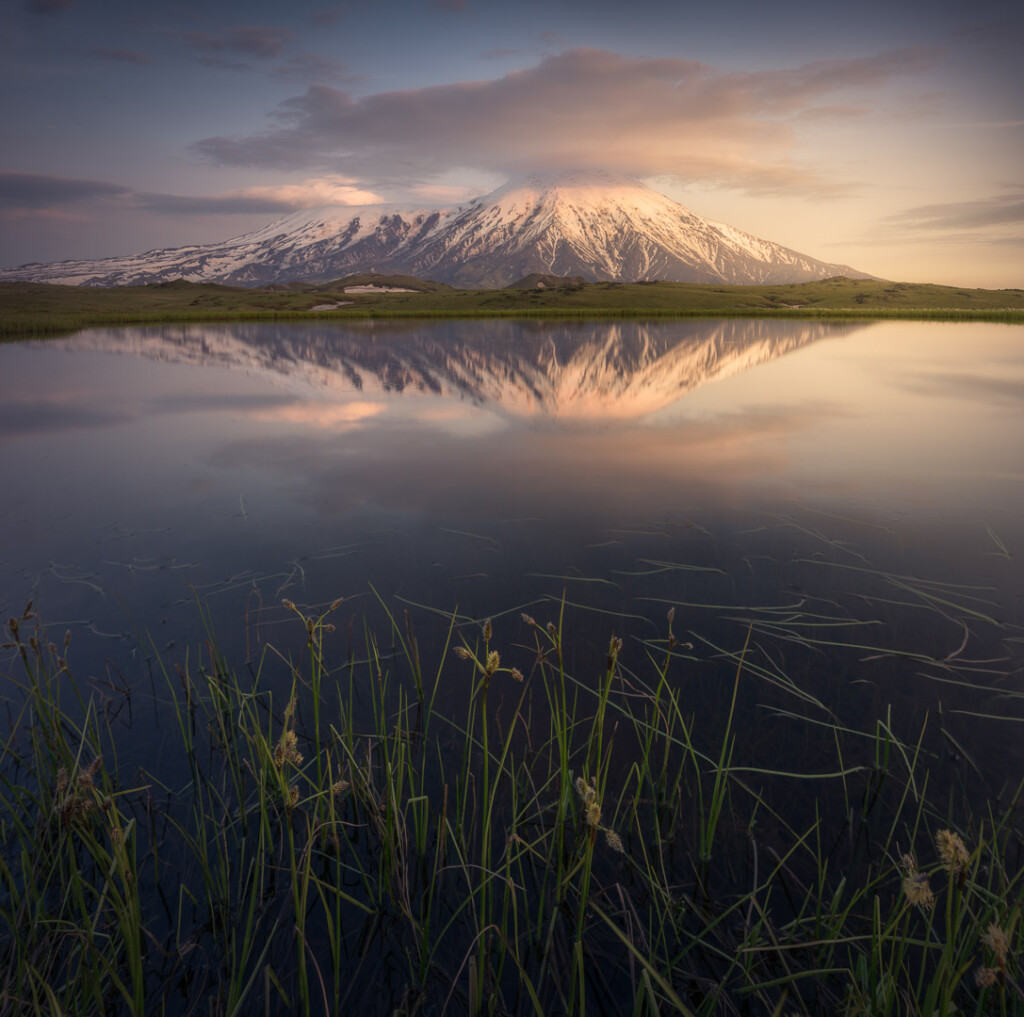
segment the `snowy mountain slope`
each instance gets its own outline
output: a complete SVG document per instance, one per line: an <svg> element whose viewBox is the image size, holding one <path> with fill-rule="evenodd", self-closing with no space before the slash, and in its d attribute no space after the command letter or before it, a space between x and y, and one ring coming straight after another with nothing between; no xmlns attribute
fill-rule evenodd
<svg viewBox="0 0 1024 1017"><path fill-rule="evenodd" d="M154 251L124 258L28 265L0 271L0 279L98 286L146 284L178 278L250 286L295 280L326 281L362 271L410 274L465 287L501 287L532 273L582 276L589 280L662 280L699 283L764 284L810 281L838 275L868 277L848 266L822 262L723 224L712 222L632 179L601 174L531 175L459 207L436 210L411 210L393 206L334 207L296 212L261 229L218 244Z"/></svg>

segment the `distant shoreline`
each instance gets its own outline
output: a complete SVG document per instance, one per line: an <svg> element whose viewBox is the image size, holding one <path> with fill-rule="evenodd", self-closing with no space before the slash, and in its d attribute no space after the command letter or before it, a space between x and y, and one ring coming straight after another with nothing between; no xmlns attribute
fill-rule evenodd
<svg viewBox="0 0 1024 1017"><path fill-rule="evenodd" d="M551 285L490 290L459 290L406 277L380 277L380 292L352 291L352 277L337 282L265 289L252 289L179 281L139 287L89 288L30 283L0 283L0 336L7 338L60 334L88 327L252 321L340 321L374 319L522 318L559 320L716 317L880 320L985 321L1024 324L1024 289L986 290L839 277L812 283L748 286L654 282L624 283L589 283L553 280ZM337 305L329 310L312 310L330 303Z"/></svg>

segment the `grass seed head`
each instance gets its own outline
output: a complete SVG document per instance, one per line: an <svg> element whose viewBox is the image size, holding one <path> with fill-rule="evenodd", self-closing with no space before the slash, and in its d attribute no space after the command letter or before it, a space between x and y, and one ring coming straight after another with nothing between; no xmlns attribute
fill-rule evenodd
<svg viewBox="0 0 1024 1017"><path fill-rule="evenodd" d="M614 667L623 646L623 642L621 638L613 635L610 640L607 658L607 670L611 671Z"/></svg>
<svg viewBox="0 0 1024 1017"><path fill-rule="evenodd" d="M966 872L969 864L969 854L962 840L958 834L944 828L936 833L936 848L943 866L953 874Z"/></svg>
<svg viewBox="0 0 1024 1017"><path fill-rule="evenodd" d="M102 756L96 756L87 768L79 772L77 780L80 787L85 790L91 790L94 786L94 779L102 763Z"/></svg>
<svg viewBox="0 0 1024 1017"><path fill-rule="evenodd" d="M498 651L490 651L487 656L485 668L485 675L490 676L496 672L500 665L500 656Z"/></svg>
<svg viewBox="0 0 1024 1017"><path fill-rule="evenodd" d="M608 846L617 853L624 853L624 845L619 835L613 830L609 828L605 830L605 838Z"/></svg>
<svg viewBox="0 0 1024 1017"><path fill-rule="evenodd" d="M926 910L932 908L935 902L934 894L932 890L927 876L917 872L911 872L903 879L903 890L908 903L912 906L918 906Z"/></svg>
<svg viewBox="0 0 1024 1017"><path fill-rule="evenodd" d="M483 637L485 642L489 642L493 637L493 629L491 620L487 619L483 625Z"/></svg>
<svg viewBox="0 0 1024 1017"><path fill-rule="evenodd" d="M275 752L275 763L279 769L287 762L297 767L301 765L304 758L297 748L297 736L294 730L288 729L283 732Z"/></svg>
<svg viewBox="0 0 1024 1017"><path fill-rule="evenodd" d="M986 988L990 987L996 983L998 973L994 968L982 966L977 969L974 977L975 983L978 988Z"/></svg>
<svg viewBox="0 0 1024 1017"><path fill-rule="evenodd" d="M596 791L593 786L587 783L583 777L579 775L576 779L574 786L577 793L582 798L585 805L588 805L596 799Z"/></svg>
<svg viewBox="0 0 1024 1017"><path fill-rule="evenodd" d="M582 799L584 807L584 815L587 825L595 829L599 827L601 816L601 808L597 798L596 788L591 784L587 783L582 776L576 778L574 786L577 793Z"/></svg>
<svg viewBox="0 0 1024 1017"><path fill-rule="evenodd" d="M454 651L457 657L462 660L468 660L472 657L470 651L464 646L455 646Z"/></svg>
<svg viewBox="0 0 1024 1017"><path fill-rule="evenodd" d="M1009 946L1006 934L999 925L993 922L989 924L982 940L985 946L989 948L1004 964L1009 950Z"/></svg>
<svg viewBox="0 0 1024 1017"><path fill-rule="evenodd" d="M513 667L510 672L512 679L520 683L524 681L524 677L522 672L517 668Z"/></svg>

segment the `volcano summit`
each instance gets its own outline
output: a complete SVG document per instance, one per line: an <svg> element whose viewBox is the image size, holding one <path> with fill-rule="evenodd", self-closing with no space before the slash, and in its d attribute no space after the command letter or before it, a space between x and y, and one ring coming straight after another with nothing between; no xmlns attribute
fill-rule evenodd
<svg viewBox="0 0 1024 1017"><path fill-rule="evenodd" d="M806 282L841 275L857 278L872 278L846 265L825 263L699 215L632 178L590 173L532 174L459 206L435 210L411 209L398 206L339 206L298 211L254 232L221 243L153 251L128 257L27 265L0 271L0 279L92 286L137 285L178 279L255 286L293 281L324 282L362 271L414 275L465 288L504 286L531 273L581 276L590 281L660 280L692 283L767 284Z"/></svg>

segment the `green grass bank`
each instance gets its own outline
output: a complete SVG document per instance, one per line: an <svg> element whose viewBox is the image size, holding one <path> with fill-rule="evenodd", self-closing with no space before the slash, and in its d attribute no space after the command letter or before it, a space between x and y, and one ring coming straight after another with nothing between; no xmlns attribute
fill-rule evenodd
<svg viewBox="0 0 1024 1017"><path fill-rule="evenodd" d="M394 286L417 287L410 292L345 293L346 286L363 285L372 277L361 276L326 284L252 289L180 281L139 287L91 288L0 282L0 336L11 337L61 333L90 326L245 320L339 320L380 317L431 318L507 316L545 318L736 316L812 318L902 318L932 320L986 320L1024 323L1024 289L985 290L843 278L801 284L766 286L725 286L670 283L597 283L494 290L460 290L405 277L376 277ZM327 311L311 309L336 304Z"/></svg>

